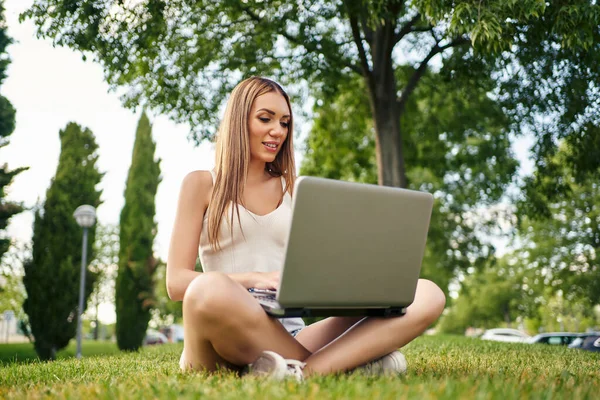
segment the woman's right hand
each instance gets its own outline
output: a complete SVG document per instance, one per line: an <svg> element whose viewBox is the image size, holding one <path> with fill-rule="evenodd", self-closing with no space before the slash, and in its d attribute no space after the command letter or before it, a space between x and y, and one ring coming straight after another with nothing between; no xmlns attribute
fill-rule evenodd
<svg viewBox="0 0 600 400"><path fill-rule="evenodd" d="M280 279L280 271L273 271L271 272L253 272L250 280L248 288L253 288L267 290L272 289L277 290L279 285Z"/></svg>

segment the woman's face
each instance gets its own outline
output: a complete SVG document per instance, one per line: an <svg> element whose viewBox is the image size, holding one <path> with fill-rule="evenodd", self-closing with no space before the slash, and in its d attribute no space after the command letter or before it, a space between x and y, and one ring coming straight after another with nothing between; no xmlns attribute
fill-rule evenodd
<svg viewBox="0 0 600 400"><path fill-rule="evenodd" d="M277 92L269 92L259 96L255 99L250 112L249 121L249 136L251 159L267 162L273 162L281 149L287 137L289 126L291 113L284 96Z"/></svg>

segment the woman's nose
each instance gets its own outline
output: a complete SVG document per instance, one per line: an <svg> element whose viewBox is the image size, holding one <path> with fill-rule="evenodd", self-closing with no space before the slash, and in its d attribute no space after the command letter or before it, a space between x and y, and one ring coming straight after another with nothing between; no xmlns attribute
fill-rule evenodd
<svg viewBox="0 0 600 400"><path fill-rule="evenodd" d="M271 130L270 134L273 136L278 137L282 136L285 132L284 133L284 128L279 125L277 125Z"/></svg>

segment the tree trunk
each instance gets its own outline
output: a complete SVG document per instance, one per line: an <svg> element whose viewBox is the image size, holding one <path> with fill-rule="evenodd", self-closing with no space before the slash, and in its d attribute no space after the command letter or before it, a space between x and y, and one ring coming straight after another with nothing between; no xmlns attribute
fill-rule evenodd
<svg viewBox="0 0 600 400"><path fill-rule="evenodd" d="M504 319L507 325L507 327L511 328L511 321L510 314L508 306L505 306L503 312L504 315Z"/></svg>
<svg viewBox="0 0 600 400"><path fill-rule="evenodd" d="M378 170L378 181L379 185L407 188L407 183L400 126L400 114L396 104L395 97L390 100L388 95L374 99L375 132L376 136L376 151ZM391 89L395 88L395 83L389 86Z"/></svg>
<svg viewBox="0 0 600 400"><path fill-rule="evenodd" d="M392 53L394 46L394 36L395 24L389 22L375 30L372 45L372 68L371 75L367 79L370 95L370 102L374 119L374 124L376 140L376 152L378 168L378 183L382 185L407 188L407 183L400 126L401 109L398 105L397 83L395 78L392 57Z"/></svg>

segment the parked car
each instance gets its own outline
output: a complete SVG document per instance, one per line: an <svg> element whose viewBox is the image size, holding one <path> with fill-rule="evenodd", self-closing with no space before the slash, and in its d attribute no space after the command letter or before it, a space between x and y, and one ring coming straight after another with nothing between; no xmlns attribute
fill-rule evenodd
<svg viewBox="0 0 600 400"><path fill-rule="evenodd" d="M592 351L600 351L600 335L598 334L594 334L596 335L591 335L586 337L583 342L581 346L582 351L583 350Z"/></svg>
<svg viewBox="0 0 600 400"><path fill-rule="evenodd" d="M164 334L167 338L170 343L174 343L183 342L184 338L184 330L182 325L173 324L162 328L161 327L160 332Z"/></svg>
<svg viewBox="0 0 600 400"><path fill-rule="evenodd" d="M486 330L480 338L486 340L505 342L522 343L531 337L525 333L520 331L516 329L506 328L496 328L487 330Z"/></svg>
<svg viewBox="0 0 600 400"><path fill-rule="evenodd" d="M581 334L581 336L572 341L568 346L570 348L574 348L591 351L600 351L600 333L596 332L597 333L587 333Z"/></svg>
<svg viewBox="0 0 600 400"><path fill-rule="evenodd" d="M148 330L144 339L143 344L144 345L149 345L164 344L169 342L166 336L160 332L159 332L155 330Z"/></svg>
<svg viewBox="0 0 600 400"><path fill-rule="evenodd" d="M580 333L566 332L551 332L547 333L541 333L530 338L525 342L532 344L546 344L553 345L566 346L570 345L573 341L581 337L583 335Z"/></svg>

